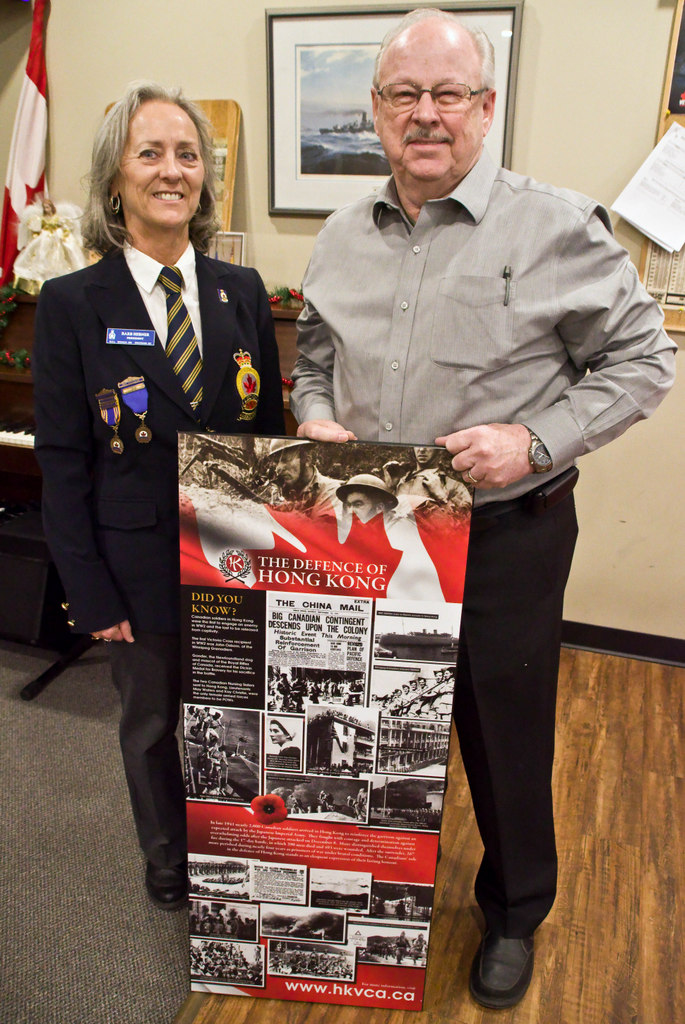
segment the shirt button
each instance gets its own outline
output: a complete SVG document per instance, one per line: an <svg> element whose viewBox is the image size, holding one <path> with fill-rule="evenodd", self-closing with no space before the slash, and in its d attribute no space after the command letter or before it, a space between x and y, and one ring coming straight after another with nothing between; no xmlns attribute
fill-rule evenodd
<svg viewBox="0 0 685 1024"><path fill-rule="evenodd" d="M419 254L421 252L421 248L418 244L413 247L413 251L415 254Z"/></svg>
<svg viewBox="0 0 685 1024"><path fill-rule="evenodd" d="M386 422L385 425L385 430L390 432L393 428L393 424L390 422Z"/></svg>
<svg viewBox="0 0 685 1024"><path fill-rule="evenodd" d="M400 305L400 308L404 311L408 310L408 305L409 305L407 301L403 301Z"/></svg>
<svg viewBox="0 0 685 1024"><path fill-rule="evenodd" d="M399 366L399 361L395 360L391 362L391 367L393 370L397 370Z"/></svg>

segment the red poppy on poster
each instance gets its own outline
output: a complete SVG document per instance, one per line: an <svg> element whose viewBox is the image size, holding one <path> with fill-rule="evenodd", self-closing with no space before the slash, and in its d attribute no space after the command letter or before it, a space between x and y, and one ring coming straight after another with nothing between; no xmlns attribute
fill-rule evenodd
<svg viewBox="0 0 685 1024"><path fill-rule="evenodd" d="M184 689L184 760L188 803L191 973L192 990L328 1003L421 1010L422 1006L448 756L451 713L472 496L440 448L357 443L330 445L293 439L186 434L180 437L182 630Z"/></svg>

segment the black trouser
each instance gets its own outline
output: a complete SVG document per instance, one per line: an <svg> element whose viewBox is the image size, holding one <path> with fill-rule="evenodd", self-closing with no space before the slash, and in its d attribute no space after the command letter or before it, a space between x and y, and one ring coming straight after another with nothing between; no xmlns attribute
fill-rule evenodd
<svg viewBox="0 0 685 1024"><path fill-rule="evenodd" d="M572 495L537 518L521 505L499 516L479 511L474 515L467 568L454 706L454 717L484 851L474 890L489 927L510 938L530 935L549 912L555 898L557 866L551 788L557 683L563 598L578 530Z"/></svg>
<svg viewBox="0 0 685 1024"><path fill-rule="evenodd" d="M133 643L113 642L109 647L113 681L120 695L122 708L119 733L122 753L133 813L140 845L148 860L160 867L172 866L183 861L187 855L185 793L177 740L175 734L178 722L181 693L180 645L178 636L138 632Z"/></svg>

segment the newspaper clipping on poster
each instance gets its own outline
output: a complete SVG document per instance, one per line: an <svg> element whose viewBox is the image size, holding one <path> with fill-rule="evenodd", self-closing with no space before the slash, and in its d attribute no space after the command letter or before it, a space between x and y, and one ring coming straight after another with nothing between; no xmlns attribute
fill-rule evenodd
<svg viewBox="0 0 685 1024"><path fill-rule="evenodd" d="M182 433L179 445L184 758L189 844L191 988L196 991L395 1009L421 1010L430 937L472 497L443 448L353 442L337 445L294 439Z"/></svg>

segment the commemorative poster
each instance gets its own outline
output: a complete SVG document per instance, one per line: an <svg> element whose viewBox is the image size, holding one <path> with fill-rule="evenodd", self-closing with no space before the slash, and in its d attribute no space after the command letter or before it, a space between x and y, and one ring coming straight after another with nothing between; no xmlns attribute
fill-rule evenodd
<svg viewBox="0 0 685 1024"><path fill-rule="evenodd" d="M184 760L189 842L191 988L195 991L373 1007L421 1010L429 947L472 496L442 448L366 443L327 444L295 439L182 433L179 446Z"/></svg>

